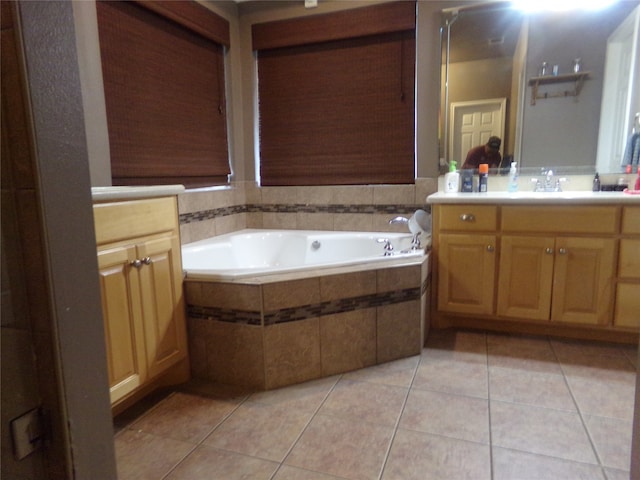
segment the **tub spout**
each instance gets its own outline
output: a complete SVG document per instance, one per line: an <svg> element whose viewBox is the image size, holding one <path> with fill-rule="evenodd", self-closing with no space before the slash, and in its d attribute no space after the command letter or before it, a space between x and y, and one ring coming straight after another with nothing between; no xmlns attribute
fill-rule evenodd
<svg viewBox="0 0 640 480"><path fill-rule="evenodd" d="M407 224L409 223L409 219L405 218L407 217L398 216L393 218L389 221L389 224Z"/></svg>

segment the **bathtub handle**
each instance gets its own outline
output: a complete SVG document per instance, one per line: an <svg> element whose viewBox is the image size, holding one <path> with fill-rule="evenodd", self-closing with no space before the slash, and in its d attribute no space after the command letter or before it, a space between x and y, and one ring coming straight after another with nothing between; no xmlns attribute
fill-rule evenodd
<svg viewBox="0 0 640 480"><path fill-rule="evenodd" d="M384 252L384 256L389 256L393 255L394 246L390 243L392 242L387 238L379 238L375 241L378 243L384 243L384 248L383 246Z"/></svg>

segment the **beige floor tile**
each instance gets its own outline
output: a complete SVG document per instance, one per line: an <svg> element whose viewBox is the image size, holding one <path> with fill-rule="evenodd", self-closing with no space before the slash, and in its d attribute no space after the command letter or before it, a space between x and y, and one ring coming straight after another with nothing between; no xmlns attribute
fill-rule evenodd
<svg viewBox="0 0 640 480"><path fill-rule="evenodd" d="M550 408L561 410L576 411L576 407L564 377L560 375L533 372L523 376L520 371L495 367L490 370L489 376L491 399Z"/></svg>
<svg viewBox="0 0 640 480"><path fill-rule="evenodd" d="M557 356L561 362L571 362L572 359L579 359L585 356L599 356L604 355L618 357L626 357L623 346L614 344L565 339L550 339L551 345Z"/></svg>
<svg viewBox="0 0 640 480"><path fill-rule="evenodd" d="M422 349L421 356L422 359L431 360L447 360L468 363L487 365L487 356L486 351L482 351L476 352L471 349L462 349L454 350L442 349L430 347Z"/></svg>
<svg viewBox="0 0 640 480"><path fill-rule="evenodd" d="M394 428L354 420L317 414L286 459L284 464L354 480L377 478L380 472L393 435Z"/></svg>
<svg viewBox="0 0 640 480"><path fill-rule="evenodd" d="M395 427L408 393L408 388L347 380L339 381L322 406L318 413Z"/></svg>
<svg viewBox="0 0 640 480"><path fill-rule="evenodd" d="M443 392L484 398L488 398L488 371L486 363L482 363L458 358L452 359L435 352L434 355L423 354L421 362L417 370L413 384L413 388L425 389Z"/></svg>
<svg viewBox="0 0 640 480"><path fill-rule="evenodd" d="M560 365L557 361L555 354L547 345L546 349L541 343L538 347L529 348L525 345L519 346L515 344L501 345L495 345L489 344L488 349L488 363L490 368L495 367L510 369L527 373L534 372L554 374L563 374Z"/></svg>
<svg viewBox="0 0 640 480"><path fill-rule="evenodd" d="M372 383L405 387L409 387L414 377L420 359L419 355L392 361L369 367L344 374L342 378L350 380L364 381Z"/></svg>
<svg viewBox="0 0 640 480"><path fill-rule="evenodd" d="M607 480L629 480L630 476L630 472L628 471L618 470L609 468L605 468L604 471L606 475Z"/></svg>
<svg viewBox="0 0 640 480"><path fill-rule="evenodd" d="M410 393L400 421L400 427L405 429L414 430L465 440L483 443L489 443L489 414L488 401L484 399L453 395L438 392L418 390L413 389Z"/></svg>
<svg viewBox="0 0 640 480"><path fill-rule="evenodd" d="M427 479L486 480L491 479L490 454L489 445L442 437L435 435L399 429L396 434L381 480L423 480Z"/></svg>
<svg viewBox="0 0 640 480"><path fill-rule="evenodd" d="M580 411L585 414L631 420L633 417L634 410L635 388L634 383L619 383L611 381L584 378L580 377L567 377L568 384Z"/></svg>
<svg viewBox="0 0 640 480"><path fill-rule="evenodd" d="M491 428L492 444L496 446L586 463L596 464L597 460L592 448L585 429L578 414L539 407L528 406L497 401L491 401Z"/></svg>
<svg viewBox="0 0 640 480"><path fill-rule="evenodd" d="M289 466L283 464L273 478L273 480L339 480L341 478L330 475Z"/></svg>
<svg viewBox="0 0 640 480"><path fill-rule="evenodd" d="M634 367L638 368L639 355L638 354L638 348L633 346L626 346L622 348L625 355L634 366Z"/></svg>
<svg viewBox="0 0 640 480"><path fill-rule="evenodd" d="M118 480L157 480L162 478L195 448L193 444L130 430L124 430L117 435L114 442L116 455Z"/></svg>
<svg viewBox="0 0 640 480"><path fill-rule="evenodd" d="M278 463L257 458L224 451L205 446L200 446L168 476L165 480L208 480L213 479L236 480L269 480L278 467Z"/></svg>
<svg viewBox="0 0 640 480"><path fill-rule="evenodd" d="M193 443L199 443L221 422L237 407L237 403L177 392L165 399L152 411L134 423L130 428L155 435Z"/></svg>
<svg viewBox="0 0 640 480"><path fill-rule="evenodd" d="M254 392L247 400L245 404L258 403L295 409L303 411L314 412L318 409L339 380L339 375L330 377L319 379L266 391Z"/></svg>
<svg viewBox="0 0 640 480"><path fill-rule="evenodd" d="M221 449L258 457L269 460L282 461L311 418L312 413L286 407L268 405L257 403L248 403L242 405L230 416L205 440L204 444Z"/></svg>
<svg viewBox="0 0 640 480"><path fill-rule="evenodd" d="M547 456L527 453L495 447L493 447L493 480L548 480L557 479L606 480L600 466L570 461Z"/></svg>
<svg viewBox="0 0 640 480"><path fill-rule="evenodd" d="M592 416L584 416L585 423L592 439L601 462L604 466L616 469L628 471L630 469L631 453L632 429L632 420L625 421L625 420Z"/></svg>
<svg viewBox="0 0 640 480"><path fill-rule="evenodd" d="M602 380L608 382L624 383L628 385L635 383L636 372L636 368L631 364L626 356L594 355L575 355L570 362L561 362L563 373L569 378L580 378L596 380Z"/></svg>
<svg viewBox="0 0 640 480"><path fill-rule="evenodd" d="M491 333L487 335L487 343L489 350L496 347L515 350L520 350L524 349L529 350L533 349L538 350L551 351L551 345L549 340L545 337L511 334Z"/></svg>
<svg viewBox="0 0 640 480"><path fill-rule="evenodd" d="M487 351L487 336L483 333L462 331L450 330L432 330L429 334L426 344L427 349L432 350L438 350L462 352L466 352L486 355Z"/></svg>

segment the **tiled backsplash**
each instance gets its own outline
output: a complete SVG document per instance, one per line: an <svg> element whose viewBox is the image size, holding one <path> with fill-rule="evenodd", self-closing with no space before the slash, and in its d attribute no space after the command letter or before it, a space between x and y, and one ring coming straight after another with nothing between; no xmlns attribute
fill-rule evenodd
<svg viewBox="0 0 640 480"><path fill-rule="evenodd" d="M407 228L402 225L389 225L388 220L397 215L409 216L418 208L428 209L425 198L437 190L437 179L420 178L414 184L406 185L328 186L297 187L260 187L251 182L238 182L231 186L189 190L179 196L180 223L182 243L187 243L245 228L307 229L313 230L360 231L403 231Z"/></svg>

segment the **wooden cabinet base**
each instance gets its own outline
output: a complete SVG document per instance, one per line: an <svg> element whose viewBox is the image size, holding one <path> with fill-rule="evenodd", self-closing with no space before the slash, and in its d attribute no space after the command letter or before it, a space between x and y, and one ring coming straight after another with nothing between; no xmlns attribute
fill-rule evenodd
<svg viewBox="0 0 640 480"><path fill-rule="evenodd" d="M123 412L133 405L160 388L180 385L189 381L190 377L190 365L187 357L170 368L165 372L144 386L119 400L112 405L112 415L115 416Z"/></svg>
<svg viewBox="0 0 640 480"><path fill-rule="evenodd" d="M438 329L456 328L489 331L499 333L534 335L620 343L638 345L640 335L637 330L625 330L609 328L582 326L578 329L574 326L547 322L530 322L519 320L469 317L444 314L440 312L432 312L432 319L431 328Z"/></svg>

